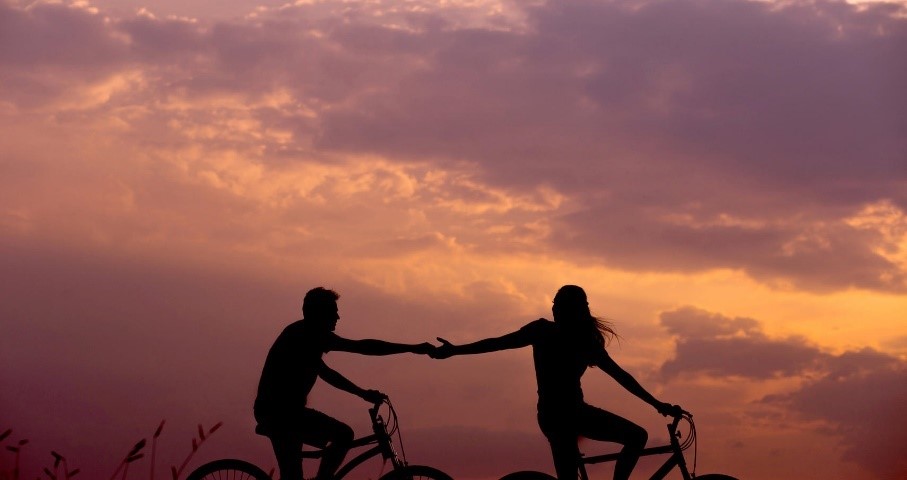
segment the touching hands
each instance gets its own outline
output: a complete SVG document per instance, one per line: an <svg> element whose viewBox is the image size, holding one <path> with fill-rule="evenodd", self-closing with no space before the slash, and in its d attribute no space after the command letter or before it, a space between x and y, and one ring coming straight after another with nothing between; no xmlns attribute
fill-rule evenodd
<svg viewBox="0 0 907 480"><path fill-rule="evenodd" d="M435 347L433 351L429 353L429 357L436 359L445 359L450 357L454 355L454 350L455 346L446 340L440 337L437 337L437 340L443 344L439 347Z"/></svg>
<svg viewBox="0 0 907 480"><path fill-rule="evenodd" d="M434 345L428 342L424 342L415 346L412 353L423 355L430 355L437 349Z"/></svg>

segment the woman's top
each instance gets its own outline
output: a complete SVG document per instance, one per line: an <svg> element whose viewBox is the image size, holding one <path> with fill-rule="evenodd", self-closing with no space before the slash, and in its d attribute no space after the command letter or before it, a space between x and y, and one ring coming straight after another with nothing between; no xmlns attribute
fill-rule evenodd
<svg viewBox="0 0 907 480"><path fill-rule="evenodd" d="M539 413L551 414L572 412L584 403L580 379L588 367L590 355L588 351L584 352L576 338L555 322L539 319L528 324L520 329L521 334L526 336L533 348L533 356L538 389L538 407Z"/></svg>

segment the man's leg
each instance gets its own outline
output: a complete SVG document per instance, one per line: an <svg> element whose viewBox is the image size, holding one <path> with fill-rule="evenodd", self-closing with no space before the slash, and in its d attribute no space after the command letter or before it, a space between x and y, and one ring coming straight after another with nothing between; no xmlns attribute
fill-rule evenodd
<svg viewBox="0 0 907 480"><path fill-rule="evenodd" d="M270 439L274 450L278 465L281 480L303 480L302 473L302 467L300 457L300 453L302 446L302 442L287 436L282 437L271 437Z"/></svg>
<svg viewBox="0 0 907 480"><path fill-rule="evenodd" d="M639 426L617 415L595 407L585 405L581 411L579 424L580 428L580 435L595 440L619 443L623 445L620 455L615 465L614 480L628 480L632 471L636 464L648 438L646 430Z"/></svg>
<svg viewBox="0 0 907 480"><path fill-rule="evenodd" d="M303 443L319 446L324 449L316 479L321 480L330 480L343 461L351 446L354 436L353 430L345 424L321 412L306 408L304 414L304 424L305 428L302 437Z"/></svg>

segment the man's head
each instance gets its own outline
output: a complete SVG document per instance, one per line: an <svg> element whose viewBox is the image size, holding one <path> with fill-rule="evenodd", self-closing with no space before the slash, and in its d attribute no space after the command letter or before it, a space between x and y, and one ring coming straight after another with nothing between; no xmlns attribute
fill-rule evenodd
<svg viewBox="0 0 907 480"><path fill-rule="evenodd" d="M315 322L317 325L325 327L328 331L333 331L339 318L337 302L339 295L337 292L321 287L317 287L307 292L304 298L302 309L304 319Z"/></svg>

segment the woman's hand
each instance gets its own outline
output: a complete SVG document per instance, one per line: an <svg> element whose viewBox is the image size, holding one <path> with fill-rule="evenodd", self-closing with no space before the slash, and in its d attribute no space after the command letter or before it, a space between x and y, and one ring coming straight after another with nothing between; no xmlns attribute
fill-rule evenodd
<svg viewBox="0 0 907 480"><path fill-rule="evenodd" d="M454 350L455 346L446 340L438 336L437 339L442 344L440 347L436 347L433 351L429 353L429 357L436 359L445 359L450 357L454 355Z"/></svg>
<svg viewBox="0 0 907 480"><path fill-rule="evenodd" d="M673 405L665 402L661 402L655 406L658 412L664 416L679 417L685 412L679 405Z"/></svg>

